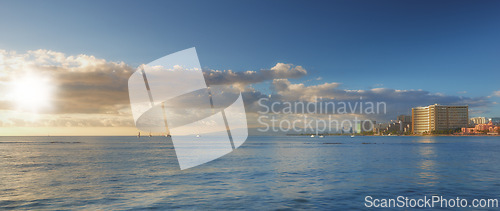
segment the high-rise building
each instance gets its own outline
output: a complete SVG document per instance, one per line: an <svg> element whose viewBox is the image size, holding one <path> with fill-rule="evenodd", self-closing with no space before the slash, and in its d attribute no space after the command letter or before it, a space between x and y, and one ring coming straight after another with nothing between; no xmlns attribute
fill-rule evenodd
<svg viewBox="0 0 500 211"><path fill-rule="evenodd" d="M455 129L465 127L467 127L468 123L468 106L447 106L437 104L424 107L420 107L412 108L412 133L420 133L436 131L443 130Z"/></svg>
<svg viewBox="0 0 500 211"><path fill-rule="evenodd" d="M483 117L474 117L469 119L470 124L475 125L481 124L485 124L489 123L489 118Z"/></svg>
<svg viewBox="0 0 500 211"><path fill-rule="evenodd" d="M411 130L412 120L412 116L408 115L399 115L397 118L398 121L400 125L400 132L405 132Z"/></svg>
<svg viewBox="0 0 500 211"><path fill-rule="evenodd" d="M397 120L402 122L405 123L411 123L412 119L412 116L408 115L399 115L397 118Z"/></svg>

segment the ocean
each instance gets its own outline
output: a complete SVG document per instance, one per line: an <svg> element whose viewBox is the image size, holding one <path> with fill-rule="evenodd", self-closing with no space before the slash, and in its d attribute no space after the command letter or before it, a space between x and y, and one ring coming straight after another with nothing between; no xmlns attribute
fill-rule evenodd
<svg viewBox="0 0 500 211"><path fill-rule="evenodd" d="M185 170L179 170L172 143L163 137L0 137L0 209L27 210L73 210L186 209L238 209L261 210L294 209L365 209L365 197L382 198L394 198L401 196L412 198L420 198L437 195L449 198L481 199L500 198L500 137L415 137L405 136L383 137L358 136L353 138L345 136L328 136L324 138L314 138L302 136L253 136L233 152L211 162Z"/></svg>

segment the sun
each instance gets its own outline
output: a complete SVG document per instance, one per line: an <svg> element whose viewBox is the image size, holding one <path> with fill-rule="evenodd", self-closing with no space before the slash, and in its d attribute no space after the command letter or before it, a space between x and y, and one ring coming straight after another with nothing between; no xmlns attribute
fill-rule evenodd
<svg viewBox="0 0 500 211"><path fill-rule="evenodd" d="M50 108L51 102L51 98L53 86L49 78L34 74L26 74L11 81L11 90L9 94L11 101L15 104L16 108L22 110L36 113L44 109Z"/></svg>

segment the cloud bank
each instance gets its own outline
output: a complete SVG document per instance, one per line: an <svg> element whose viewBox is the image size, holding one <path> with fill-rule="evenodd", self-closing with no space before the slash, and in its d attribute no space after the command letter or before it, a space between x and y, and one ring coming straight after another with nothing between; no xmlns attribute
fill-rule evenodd
<svg viewBox="0 0 500 211"><path fill-rule="evenodd" d="M292 64L277 63L275 66L269 69L264 69L257 71L253 71L235 72L231 70L205 70L204 75L208 84L211 85L235 85L239 87L244 87L245 85L258 83L263 82L268 80L288 78L299 78L307 75L307 70L300 66L295 66Z"/></svg>
<svg viewBox="0 0 500 211"><path fill-rule="evenodd" d="M123 62L115 62L97 58L91 55L80 54L75 56L48 50L37 50L24 53L18 53L11 51L0 50L0 111L2 115L0 126L69 126L73 127L108 126L133 126L129 103L127 82L130 75L135 71L135 67L130 66ZM436 103L448 105L468 104L474 112L481 112L487 110L492 103L486 96L473 98L467 97L445 95L422 90L403 90L384 88L378 88L363 90L351 90L343 89L341 83L324 83L312 85L307 85L303 83L293 83L288 79L298 79L307 77L308 72L304 67L292 64L278 63L272 67L255 71L211 70L204 70L204 75L209 85L230 85L242 91L249 118L255 117L257 112L263 110L257 103L260 98L270 98L268 103L279 102L314 102L319 99L326 102L331 101L340 101L351 102L360 101L385 102L389 113L369 118L378 118L382 120L393 119L399 114L409 114L411 108L417 106L423 106ZM36 121L16 114L16 107L6 97L9 91L8 87L17 78L30 73L50 77L56 90L50 100L53 108L42 112ZM264 93L251 87L260 82L270 81L272 93ZM500 96L500 91L496 91L493 95ZM317 80L303 80L318 82L321 78Z"/></svg>
<svg viewBox="0 0 500 211"><path fill-rule="evenodd" d="M10 82L14 83L18 77L22 77L27 74L34 74L49 77L57 88L53 95L54 99L46 99L53 101L53 109L47 112L59 114L74 113L115 113L122 108L128 103L127 86L126 82L134 69L122 62L112 62L86 55L68 56L62 53L46 50L36 50L21 54L14 52L0 51L0 81L4 82L1 91L5 93L9 91L5 86ZM9 104L3 99L3 110Z"/></svg>

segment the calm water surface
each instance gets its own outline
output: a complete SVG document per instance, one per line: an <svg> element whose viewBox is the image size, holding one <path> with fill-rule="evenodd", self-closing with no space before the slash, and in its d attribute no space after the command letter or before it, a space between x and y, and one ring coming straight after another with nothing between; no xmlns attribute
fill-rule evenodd
<svg viewBox="0 0 500 211"><path fill-rule="evenodd" d="M463 198L500 198L500 137L327 137L323 138L297 137L250 137L243 146L220 159L180 172L171 143L162 137L143 138L127 137L0 137L0 209L27 209L45 210L64 209L234 209L241 208L257 210L290 209L363 209L365 196L369 195L375 198L394 198L400 195L415 198L436 195L452 198L459 196Z"/></svg>

